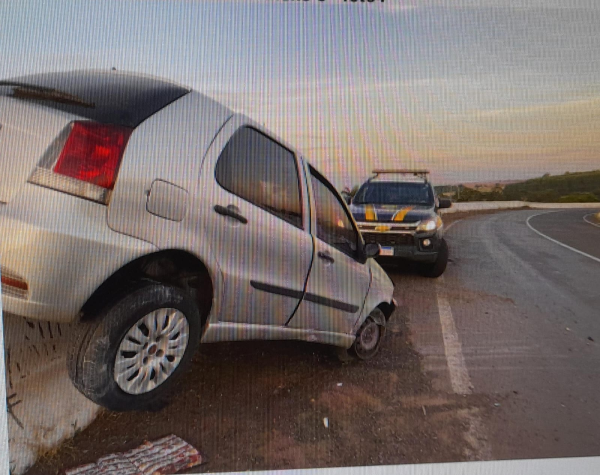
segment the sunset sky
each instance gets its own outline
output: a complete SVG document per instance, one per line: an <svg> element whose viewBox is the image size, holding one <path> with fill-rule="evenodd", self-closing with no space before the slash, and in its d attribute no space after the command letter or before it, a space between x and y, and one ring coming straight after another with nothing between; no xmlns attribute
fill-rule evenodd
<svg viewBox="0 0 600 475"><path fill-rule="evenodd" d="M80 0L58 1L0 1L0 77L4 79L34 72L111 67L166 77L204 92L247 114L293 144L339 187L362 182L374 167L428 167L437 183L504 180L600 168L600 2L592 0L492 0L419 1L387 0L383 3L354 3L337 0L297 2L277 0L217 1Z"/></svg>

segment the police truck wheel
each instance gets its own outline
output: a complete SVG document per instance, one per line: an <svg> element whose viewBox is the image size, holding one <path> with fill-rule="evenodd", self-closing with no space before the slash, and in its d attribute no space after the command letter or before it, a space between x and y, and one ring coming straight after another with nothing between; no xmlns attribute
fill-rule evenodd
<svg viewBox="0 0 600 475"><path fill-rule="evenodd" d="M427 277L434 278L440 277L444 272L447 266L449 255L449 251L447 243L444 238L442 239L439 250L437 259L434 263L425 265L422 270L423 275Z"/></svg>

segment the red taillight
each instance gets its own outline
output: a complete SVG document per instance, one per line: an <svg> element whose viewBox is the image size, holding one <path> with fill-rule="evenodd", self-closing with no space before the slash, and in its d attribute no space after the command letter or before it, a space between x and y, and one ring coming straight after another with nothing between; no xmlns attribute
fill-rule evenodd
<svg viewBox="0 0 600 475"><path fill-rule="evenodd" d="M116 177L125 148L132 132L130 128L84 121L77 121L72 123L72 128L64 147L53 169L54 173L69 177L99 186L106 189L113 189Z"/></svg>
<svg viewBox="0 0 600 475"><path fill-rule="evenodd" d="M0 280L1 284L9 287L13 287L21 291L28 291L28 286L26 282L19 278L10 277L5 275L1 275Z"/></svg>
<svg viewBox="0 0 600 475"><path fill-rule="evenodd" d="M27 282L21 277L20 277L3 269L2 270L0 278L0 282L2 289L2 293L5 293L10 296L15 297L26 299L28 296L29 287Z"/></svg>

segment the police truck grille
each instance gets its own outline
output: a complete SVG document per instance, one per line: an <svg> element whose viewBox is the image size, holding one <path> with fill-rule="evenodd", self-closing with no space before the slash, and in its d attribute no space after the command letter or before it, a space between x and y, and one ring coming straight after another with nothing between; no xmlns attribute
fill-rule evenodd
<svg viewBox="0 0 600 475"><path fill-rule="evenodd" d="M413 245L413 236L409 234L368 233L367 233L363 232L362 235L366 243L377 243L383 246L392 246Z"/></svg>

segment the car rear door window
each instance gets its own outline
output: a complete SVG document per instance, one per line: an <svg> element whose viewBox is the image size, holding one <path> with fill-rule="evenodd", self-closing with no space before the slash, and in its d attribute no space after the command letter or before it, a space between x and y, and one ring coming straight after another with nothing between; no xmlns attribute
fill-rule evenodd
<svg viewBox="0 0 600 475"><path fill-rule="evenodd" d="M296 227L302 228L302 211L297 164L295 157L293 153L265 135L250 127L241 127L232 137L223 150L216 165L215 173L217 182L228 191L277 216Z"/></svg>
<svg viewBox="0 0 600 475"><path fill-rule="evenodd" d="M314 197L316 211L317 231L317 237L323 241L351 257L355 257L359 239L357 231L355 230L349 217L340 199L334 192L331 185L311 167L311 180Z"/></svg>

